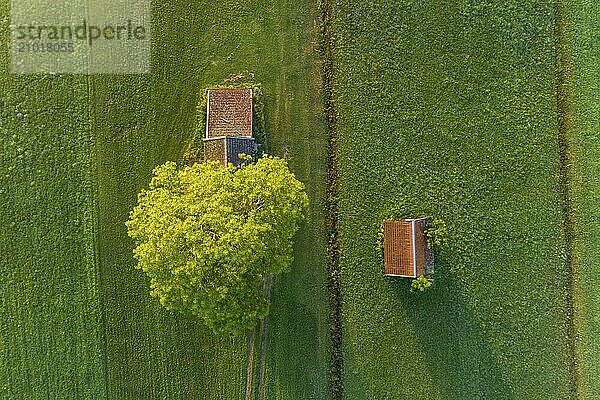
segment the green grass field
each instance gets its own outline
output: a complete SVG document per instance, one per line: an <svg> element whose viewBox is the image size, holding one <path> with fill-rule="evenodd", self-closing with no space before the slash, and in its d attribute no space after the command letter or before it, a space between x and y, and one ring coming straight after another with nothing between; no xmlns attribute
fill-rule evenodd
<svg viewBox="0 0 600 400"><path fill-rule="evenodd" d="M600 6L582 0L565 4L566 48L572 59L570 137L573 147L576 281L573 287L568 272L561 200L561 173L555 73L555 10L551 1L435 0L431 2L332 0L334 106L337 119L344 376L345 399L577 399L600 399L598 260L600 169L598 98L600 33L597 28ZM191 2L177 0L153 4L152 73L145 75L16 75L9 73L8 29L0 30L0 373L0 399L243 399L246 380L247 338L216 337L196 319L166 311L149 297L149 281L136 269L124 223L140 189L147 186L153 167L165 161L180 159L196 127L196 105L203 89L240 73L263 85L269 153L286 156L297 177L306 184L312 207L298 236L292 272L277 278L273 289L262 400L329 399L330 354L326 214L327 127L324 119L320 69L318 3L313 1ZM441 216L449 226L449 247L436 255L438 264L435 287L422 295L410 293L408 280L384 278L376 247L378 225L385 210L400 207L413 216ZM573 288L576 337L572 337L567 313ZM0 0L1 27L8 27L9 0ZM254 399L261 356L259 335L255 354Z"/></svg>
<svg viewBox="0 0 600 400"><path fill-rule="evenodd" d="M1 192L0 224L9 228L0 232L1 261L0 390L13 398L218 399L244 398L246 365L246 339L215 338L202 324L187 317L166 312L149 295L148 282L142 272L133 269L132 247L123 224L140 188L147 185L153 166L180 157L195 128L199 91L237 73L252 73L265 92L268 139L273 154L288 154L292 168L306 185L312 204L308 222L298 238L297 259L292 272L275 283L264 393L271 399L327 398L328 342L325 241L321 220L326 156L326 135L319 92L318 54L314 44L317 32L310 29L317 11L310 2L196 2L176 1L153 5L153 25L160 33L153 39L152 74L136 76L18 76L9 74L6 41L2 40L0 59L0 131L2 135ZM2 15L7 15L8 0L0 3Z"/></svg>
<svg viewBox="0 0 600 400"><path fill-rule="evenodd" d="M600 39L597 20L600 16L600 6L586 1L576 1L566 4L568 20L567 29L571 54L573 62L572 84L573 102L573 130L575 157L575 183L574 187L575 207L577 217L576 246L579 258L579 272L576 295L576 303L579 307L576 311L576 320L578 331L578 347L580 370L581 399L600 399L600 383L597 378L600 374L600 344L597 339L600 329L600 296L598 290L600 283L600 264L597 256L600 252L600 230L595 222L600 216L599 202L600 182L598 177L600 173L600 147L598 143L600 132L600 119L597 111L600 104L598 98L598 83L600 79Z"/></svg>
<svg viewBox="0 0 600 400"><path fill-rule="evenodd" d="M572 358L567 318L569 281L565 261L559 178L560 166L554 72L554 18L552 2L521 2L453 1L409 2L334 0L334 78L338 124L340 184L340 233L344 343L344 382L346 399L401 399L405 398L450 399L569 399L573 389L570 376ZM439 254L436 288L421 296L409 292L408 281L384 278L376 252L376 230L382 211L399 205L414 216L431 215L445 219L449 227L449 248Z"/></svg>

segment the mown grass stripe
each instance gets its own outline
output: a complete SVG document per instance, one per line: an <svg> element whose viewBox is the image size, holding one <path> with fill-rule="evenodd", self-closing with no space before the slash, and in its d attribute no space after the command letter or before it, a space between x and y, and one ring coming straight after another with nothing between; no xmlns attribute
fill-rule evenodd
<svg viewBox="0 0 600 400"><path fill-rule="evenodd" d="M11 397L103 398L105 391L98 323L100 310L95 299L97 288L94 278L94 251L90 216L93 206L93 193L87 174L92 163L90 147L91 134L88 123L87 83L85 78L72 76L22 76L9 73L6 60L2 58L0 68L2 113L0 125L3 159L7 160L0 165L0 201L6 205L0 215L0 219L6 228L0 232L0 244L6 257L0 261L3 312L1 314L2 340L6 345L2 348L0 372L3 393Z"/></svg>
<svg viewBox="0 0 600 400"><path fill-rule="evenodd" d="M99 356L102 367L102 374L104 382L104 399L108 399L109 389L109 385L107 369L108 364L106 350L106 345L107 341L106 334L105 309L102 303L101 292L101 276L98 243L98 230L99 226L98 207L98 166L96 162L98 158L97 139L93 133L95 124L94 117L94 113L88 112L88 127L90 134L90 161L86 169L87 173L87 177L86 181L90 188L90 201L89 210L86 214L89 233L88 237L92 239L87 242L90 259L89 263L94 266L90 273L90 279L93 283L95 289L93 299L96 304L98 315L97 319L98 331ZM93 104L93 87L91 79L87 77L87 89L88 105Z"/></svg>

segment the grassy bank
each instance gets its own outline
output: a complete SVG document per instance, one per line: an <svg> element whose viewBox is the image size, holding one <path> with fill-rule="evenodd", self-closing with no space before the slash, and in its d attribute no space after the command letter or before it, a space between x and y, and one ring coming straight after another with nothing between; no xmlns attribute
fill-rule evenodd
<svg viewBox="0 0 600 400"><path fill-rule="evenodd" d="M600 39L597 20L600 16L600 6L586 1L576 1L563 4L566 12L565 29L569 56L571 63L569 89L573 117L570 135L572 139L575 160L573 197L577 224L575 239L578 263L578 278L575 285L577 341L579 359L580 399L600 399L600 383L597 378L600 374L600 346L597 337L600 332L600 323L598 319L600 312L600 298L598 292L600 265L596 256L600 251L600 230L594 222L600 215L599 202L600 182L598 178L600 170L599 160L600 148L598 141L600 119L597 111L599 106L598 93L598 83L600 79Z"/></svg>

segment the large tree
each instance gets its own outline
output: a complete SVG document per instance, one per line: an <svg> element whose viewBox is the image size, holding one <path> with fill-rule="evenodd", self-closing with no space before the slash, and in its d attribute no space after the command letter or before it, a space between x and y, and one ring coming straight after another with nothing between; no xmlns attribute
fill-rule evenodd
<svg viewBox="0 0 600 400"><path fill-rule="evenodd" d="M266 275L280 273L289 270L292 260L292 242L308 204L303 184L296 179L282 158L264 156L255 163L238 168L222 166L217 162L201 163L180 169L172 162L156 167L148 190L142 190L138 197L138 203L127 222L128 232L137 244L133 254L138 261L137 267L147 273L151 280L151 295L157 297L162 305L171 310L189 312L202 318L215 333L239 333L251 327L268 313L268 301L262 293Z"/></svg>

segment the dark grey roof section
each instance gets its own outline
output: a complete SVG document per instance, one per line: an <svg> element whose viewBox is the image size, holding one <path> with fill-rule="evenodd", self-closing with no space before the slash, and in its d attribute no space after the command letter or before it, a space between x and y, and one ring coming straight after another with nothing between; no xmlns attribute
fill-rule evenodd
<svg viewBox="0 0 600 400"><path fill-rule="evenodd" d="M204 157L205 161L213 160L221 162L223 165L232 164L237 167L250 162L240 159L238 155L243 154L252 156L252 160L254 160L257 150L257 146L253 137L247 137L224 136L222 137L210 138L204 139Z"/></svg>

